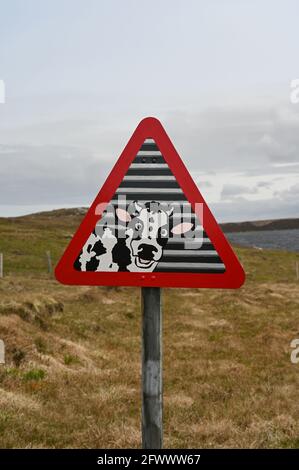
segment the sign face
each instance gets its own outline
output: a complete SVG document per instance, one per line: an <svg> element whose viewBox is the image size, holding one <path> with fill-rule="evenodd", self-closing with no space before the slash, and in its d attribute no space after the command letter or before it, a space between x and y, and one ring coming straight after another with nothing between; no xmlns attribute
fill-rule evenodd
<svg viewBox="0 0 299 470"><path fill-rule="evenodd" d="M238 288L244 283L245 275L242 267L166 133L160 122L154 118L145 118L139 124L86 215L58 264L55 271L56 279L65 284L90 285L122 285L129 286Z"/></svg>

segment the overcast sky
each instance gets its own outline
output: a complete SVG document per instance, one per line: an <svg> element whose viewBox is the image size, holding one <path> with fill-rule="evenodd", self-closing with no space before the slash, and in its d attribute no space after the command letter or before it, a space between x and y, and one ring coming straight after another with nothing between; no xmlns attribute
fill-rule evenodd
<svg viewBox="0 0 299 470"><path fill-rule="evenodd" d="M6 103L0 105L0 216L18 215L52 208L90 205L137 124L144 116L157 116L161 121L217 219L225 221L299 216L299 104L290 104L290 81L299 77L299 2L295 0L151 0L43 0L1 0L0 5L0 77L6 84Z"/></svg>

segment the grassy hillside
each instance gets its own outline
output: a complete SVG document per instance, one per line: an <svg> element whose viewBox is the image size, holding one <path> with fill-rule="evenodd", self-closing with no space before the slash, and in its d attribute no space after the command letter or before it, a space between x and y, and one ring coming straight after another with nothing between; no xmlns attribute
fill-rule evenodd
<svg viewBox="0 0 299 470"><path fill-rule="evenodd" d="M46 250L50 250L55 263L82 218L80 210L64 210L16 219L0 219L0 252L4 253L5 278L0 280L0 337L6 343L6 365L0 365L0 447L140 447L140 291L134 288L72 287L59 285L47 271ZM299 286L294 267L298 254L284 252L236 248L247 273L247 282L240 291L164 289L164 421L165 447L299 447L298 419L299 366L290 363L290 341L298 336Z"/></svg>

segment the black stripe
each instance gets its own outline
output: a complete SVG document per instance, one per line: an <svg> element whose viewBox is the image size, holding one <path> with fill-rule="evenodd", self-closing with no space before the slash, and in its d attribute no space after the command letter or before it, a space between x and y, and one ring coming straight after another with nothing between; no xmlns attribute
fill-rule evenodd
<svg viewBox="0 0 299 470"><path fill-rule="evenodd" d="M121 200L123 199L118 200L118 194L116 194L112 200L110 204L114 206L115 208L118 207L124 208L126 206L127 208L129 204L136 201L137 200L130 197L126 197L126 201ZM181 200L175 201L169 199L165 201L170 201L164 203L168 205L174 205L176 208L176 205L180 205L180 207L183 207L183 203L188 204L189 204L188 201L183 201ZM147 198L144 197L139 199L141 201L145 201L142 203L148 202L152 202L151 195L147 195ZM161 204L165 202L161 201L160 200ZM112 202L113 199L113 203Z"/></svg>
<svg viewBox="0 0 299 470"><path fill-rule="evenodd" d="M184 194L180 193L176 194L160 193L147 193L137 192L133 193L125 194L125 189L123 193L115 193L115 194L112 199L117 199L119 195L120 196L126 196L126 198L131 200L146 199L150 202L153 201L162 201L166 200L175 201L183 201L187 200Z"/></svg>
<svg viewBox="0 0 299 470"><path fill-rule="evenodd" d="M188 256L188 250L185 250L184 255L178 256L162 256L162 257L160 261L163 262L173 263L177 262L196 263L212 263L210 264L218 263L222 263L222 261L219 256L200 256L200 253L197 255Z"/></svg>
<svg viewBox="0 0 299 470"><path fill-rule="evenodd" d="M169 250L173 249L180 250L186 250L185 245L187 243L189 247L192 243L196 243L193 238L191 239L182 239L182 242L173 242L172 239L169 239L166 245L165 249ZM209 242L205 242L201 244L200 250L213 250L214 248L213 244ZM206 232L204 232L203 238L208 238L206 234ZM200 240L199 238L199 242L200 244Z"/></svg>
<svg viewBox="0 0 299 470"><path fill-rule="evenodd" d="M150 154L149 155L143 156L136 156L132 163L142 165L144 162L144 164L157 163L165 163L165 161L162 155L161 156L157 156Z"/></svg>
<svg viewBox="0 0 299 470"><path fill-rule="evenodd" d="M159 151L159 150L158 146L154 143L148 143L144 142L140 148L140 151Z"/></svg>
<svg viewBox="0 0 299 470"><path fill-rule="evenodd" d="M180 272L185 273L202 273L202 274L206 273L221 274L225 272L225 268L221 269L214 270L207 268L193 268L188 269L170 268L164 268L160 269L158 266L160 265L157 265L156 270L155 268L154 272L172 272L176 273Z"/></svg>
<svg viewBox="0 0 299 470"><path fill-rule="evenodd" d="M180 188L180 187L176 181L161 181L157 180L149 181L140 181L142 180L136 181L132 181L128 180L130 181L122 181L122 182L119 187L122 188L174 188Z"/></svg>
<svg viewBox="0 0 299 470"><path fill-rule="evenodd" d="M128 176L135 176L133 175L145 176L145 175L149 176L153 175L154 176L161 176L166 175L173 176L173 174L169 168L160 168L142 169L142 165L140 165L140 169L138 168L129 168L126 174Z"/></svg>

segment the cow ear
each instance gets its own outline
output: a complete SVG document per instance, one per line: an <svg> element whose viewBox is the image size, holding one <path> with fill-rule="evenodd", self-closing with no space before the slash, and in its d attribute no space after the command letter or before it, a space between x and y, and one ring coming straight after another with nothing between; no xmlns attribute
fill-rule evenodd
<svg viewBox="0 0 299 470"><path fill-rule="evenodd" d="M116 211L117 216L120 221L125 222L130 222L131 218L130 214L125 210L120 208L117 208Z"/></svg>
<svg viewBox="0 0 299 470"><path fill-rule="evenodd" d="M140 213L143 208L142 205L139 204L138 201L134 201L134 206L136 214L137 216Z"/></svg>
<svg viewBox="0 0 299 470"><path fill-rule="evenodd" d="M189 222L184 222L174 226L171 230L171 232L176 235L183 234L191 230L193 226L193 223Z"/></svg>

